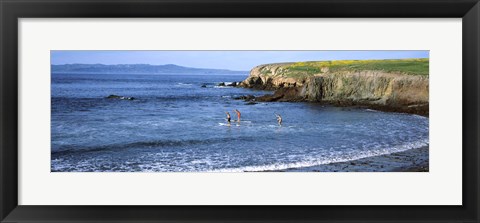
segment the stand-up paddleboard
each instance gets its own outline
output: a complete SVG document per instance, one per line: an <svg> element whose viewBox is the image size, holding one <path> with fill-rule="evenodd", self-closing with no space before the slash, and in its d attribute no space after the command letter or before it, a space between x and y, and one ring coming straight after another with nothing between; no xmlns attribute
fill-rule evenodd
<svg viewBox="0 0 480 223"><path fill-rule="evenodd" d="M218 123L219 126L229 126L233 125L240 126L242 123L247 124L252 124L252 121L243 120L239 122L237 121L239 120L231 120L231 122L230 123L226 122Z"/></svg>

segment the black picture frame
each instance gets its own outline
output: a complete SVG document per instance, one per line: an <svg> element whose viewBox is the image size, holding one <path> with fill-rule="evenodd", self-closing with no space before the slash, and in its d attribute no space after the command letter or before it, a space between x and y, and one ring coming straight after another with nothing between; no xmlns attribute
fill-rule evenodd
<svg viewBox="0 0 480 223"><path fill-rule="evenodd" d="M0 30L1 42L0 64L1 70L0 81L1 85L0 96L1 111L0 116L0 222L188 222L362 222L479 222L479 142L478 138L479 116L479 36L480 6L477 0L291 0L144 0L140 1L130 0L111 1L107 0L0 0L1 26ZM301 17L305 18L322 17L347 18L462 18L463 52L462 97L463 121L463 170L462 175L463 205L459 206L32 206L18 205L18 96L18 18L73 18L75 17L97 18L166 17L201 17L224 18L230 17L287 18Z"/></svg>

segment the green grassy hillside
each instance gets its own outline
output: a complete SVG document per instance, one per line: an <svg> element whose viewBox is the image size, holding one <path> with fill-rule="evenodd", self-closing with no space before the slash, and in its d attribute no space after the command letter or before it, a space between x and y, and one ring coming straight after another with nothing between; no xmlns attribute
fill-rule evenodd
<svg viewBox="0 0 480 223"><path fill-rule="evenodd" d="M280 70L277 70L276 75L287 77L301 78L311 76L318 74L327 73L349 72L362 71L383 71L389 73L400 73L410 75L414 75L429 76L429 58L423 58L421 59L407 59L385 60L347 60L325 61L298 62L294 63L284 64ZM267 74L272 72L267 66L259 71L263 74Z"/></svg>

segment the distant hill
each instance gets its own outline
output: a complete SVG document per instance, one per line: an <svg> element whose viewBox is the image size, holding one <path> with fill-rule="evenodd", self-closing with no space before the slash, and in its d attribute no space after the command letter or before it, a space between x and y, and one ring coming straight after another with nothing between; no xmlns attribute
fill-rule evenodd
<svg viewBox="0 0 480 223"><path fill-rule="evenodd" d="M51 73L104 73L111 74L109 73L124 74L248 74L248 71L235 71L223 69L213 69L197 68L185 67L172 64L160 65L138 64L121 64L115 65L93 64L67 64L63 65L51 65Z"/></svg>

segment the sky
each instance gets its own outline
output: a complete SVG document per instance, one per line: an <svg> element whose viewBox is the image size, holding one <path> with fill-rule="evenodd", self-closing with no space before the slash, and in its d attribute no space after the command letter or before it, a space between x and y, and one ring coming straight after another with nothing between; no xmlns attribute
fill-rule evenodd
<svg viewBox="0 0 480 223"><path fill-rule="evenodd" d="M181 66L201 68L225 69L243 71L247 71L258 65L270 63L307 61L340 60L384 59L425 58L429 58L429 51L112 51L82 50L83 51L69 50L56 50L51 52L51 64L54 65L79 63L84 64L104 64L108 65L121 64L149 64L154 65L175 64Z"/></svg>

